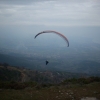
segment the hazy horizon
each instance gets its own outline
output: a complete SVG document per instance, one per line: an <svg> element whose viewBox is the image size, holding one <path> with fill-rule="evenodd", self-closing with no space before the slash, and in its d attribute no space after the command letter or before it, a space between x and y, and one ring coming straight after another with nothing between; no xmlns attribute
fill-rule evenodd
<svg viewBox="0 0 100 100"><path fill-rule="evenodd" d="M46 59L48 59L52 62L47 66L51 66L55 68L70 70L71 70L72 67L74 72L74 66L78 68L77 70L80 70L79 66L82 67L87 66L85 67L92 66L94 63L94 67L96 65L99 70L100 62L100 1L98 0L86 0L82 1L78 0L47 0L28 0L30 1L24 0L19 0L15 1L11 0L1 0L0 3L0 54L6 54L15 56L22 55L27 58L27 57L31 57L35 59L33 61L28 58L28 64L26 64L26 62L19 64L20 65L32 66L33 64L36 66L42 67ZM38 37L35 40L34 38L36 34L45 30L54 30L59 32L63 34L68 38L69 42L69 47L67 47L66 43L62 38L55 34L43 34ZM1 62L7 61L11 63L13 62L1 58ZM42 60L38 63L39 58L40 59ZM15 63L15 65L17 64L19 63ZM59 67L62 66L61 68Z"/></svg>

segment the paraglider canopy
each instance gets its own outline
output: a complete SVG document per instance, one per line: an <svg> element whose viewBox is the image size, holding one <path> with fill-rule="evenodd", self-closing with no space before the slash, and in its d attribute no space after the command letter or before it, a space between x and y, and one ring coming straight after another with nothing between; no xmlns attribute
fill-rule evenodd
<svg viewBox="0 0 100 100"><path fill-rule="evenodd" d="M39 35L45 33L54 33L58 35L64 39L67 43L68 48L69 46L69 42L67 38L65 38L67 37L62 34L58 32L50 30L45 30L47 31L43 31L35 35L37 36L33 37L35 38Z"/></svg>

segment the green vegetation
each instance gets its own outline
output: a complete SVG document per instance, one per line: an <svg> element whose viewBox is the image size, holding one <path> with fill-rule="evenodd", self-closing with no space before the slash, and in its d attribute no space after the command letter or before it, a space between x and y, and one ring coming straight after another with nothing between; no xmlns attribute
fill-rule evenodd
<svg viewBox="0 0 100 100"><path fill-rule="evenodd" d="M98 77L91 77L87 78L77 78L67 79L63 82L61 83L66 84L70 84L68 83L73 84L88 84L94 82L100 82L100 78Z"/></svg>
<svg viewBox="0 0 100 100"><path fill-rule="evenodd" d="M7 82L0 82L0 88L3 89L13 89L17 90L24 89L27 87L32 87L36 86L36 83L34 82L23 82L25 83L19 82L9 81Z"/></svg>
<svg viewBox="0 0 100 100"><path fill-rule="evenodd" d="M13 69L10 70L6 67L1 67L0 65L0 81L20 81L21 73L20 72L16 70L11 70Z"/></svg>

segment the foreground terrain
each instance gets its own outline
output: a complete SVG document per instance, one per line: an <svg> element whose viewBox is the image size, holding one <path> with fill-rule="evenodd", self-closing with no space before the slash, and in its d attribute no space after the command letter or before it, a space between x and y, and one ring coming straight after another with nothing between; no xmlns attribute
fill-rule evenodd
<svg viewBox="0 0 100 100"><path fill-rule="evenodd" d="M31 87L27 87L23 89L0 89L0 96L1 100L86 100L84 99L81 98L90 97L97 98L99 100L100 100L100 82L92 82L94 83L79 85L81 84L71 84L67 85L63 84L62 86L62 84L58 85L50 85L52 86L44 85L33 85L33 87L31 83ZM92 99L95 100L96 100L96 99ZM89 99L85 99L87 100Z"/></svg>
<svg viewBox="0 0 100 100"><path fill-rule="evenodd" d="M84 74L73 73L63 72L57 72L43 71L36 71L23 68L9 66L7 63L5 63L0 65L0 100L100 100L100 77L84 75ZM89 99L90 98L92 99Z"/></svg>

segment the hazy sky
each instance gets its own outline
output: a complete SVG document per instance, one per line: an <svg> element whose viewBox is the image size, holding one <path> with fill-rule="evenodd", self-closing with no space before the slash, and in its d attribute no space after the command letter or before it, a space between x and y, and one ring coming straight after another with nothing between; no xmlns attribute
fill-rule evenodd
<svg viewBox="0 0 100 100"><path fill-rule="evenodd" d="M100 26L100 0L0 0L0 26L15 25L38 25L55 26Z"/></svg>
<svg viewBox="0 0 100 100"><path fill-rule="evenodd" d="M99 40L100 34L100 0L0 0L0 39L2 44L4 44L6 40L7 41L6 44L7 46L8 41L7 39L15 41L21 41L26 39L32 37L31 39L34 39L34 36L39 32L45 30L55 30L64 34L69 39L70 43L70 44L75 43L75 41L82 41L82 37L83 37L83 41L89 40L89 39L100 43L100 38ZM46 41L47 43L49 36L51 36L52 41L53 41L52 37L53 37L56 35L52 36L50 35L46 36L48 37L47 40L44 40L44 42ZM41 41L43 41L43 38L47 35L44 35ZM91 37L94 39L92 39L89 37ZM36 41L37 40L33 41L36 42Z"/></svg>
<svg viewBox="0 0 100 100"><path fill-rule="evenodd" d="M77 54L78 56L78 52L82 52L78 49L81 47L82 49L80 50L87 50L86 48L90 48L88 50L89 53L91 49L92 51L92 47L93 45L94 50L90 55L94 54L98 55L100 50L100 47L98 46L98 42L100 46L100 0L0 0L0 49L3 48L18 48L23 51L23 49L33 46L34 48L36 45L37 50L41 50L37 48L38 45L41 49L44 45L49 47L49 45L52 51L54 50L51 48L56 48L56 44L60 47L67 47L66 43L63 39L58 36L54 34L48 34L42 35L35 39L34 38L35 35L40 32L46 30L54 30L60 32L66 36L68 38L69 42L69 49L65 49L67 50L74 53L74 50L78 50ZM96 45L95 45L97 42L97 48ZM46 49L50 50L47 48L46 48ZM84 51L83 54L84 56Z"/></svg>

